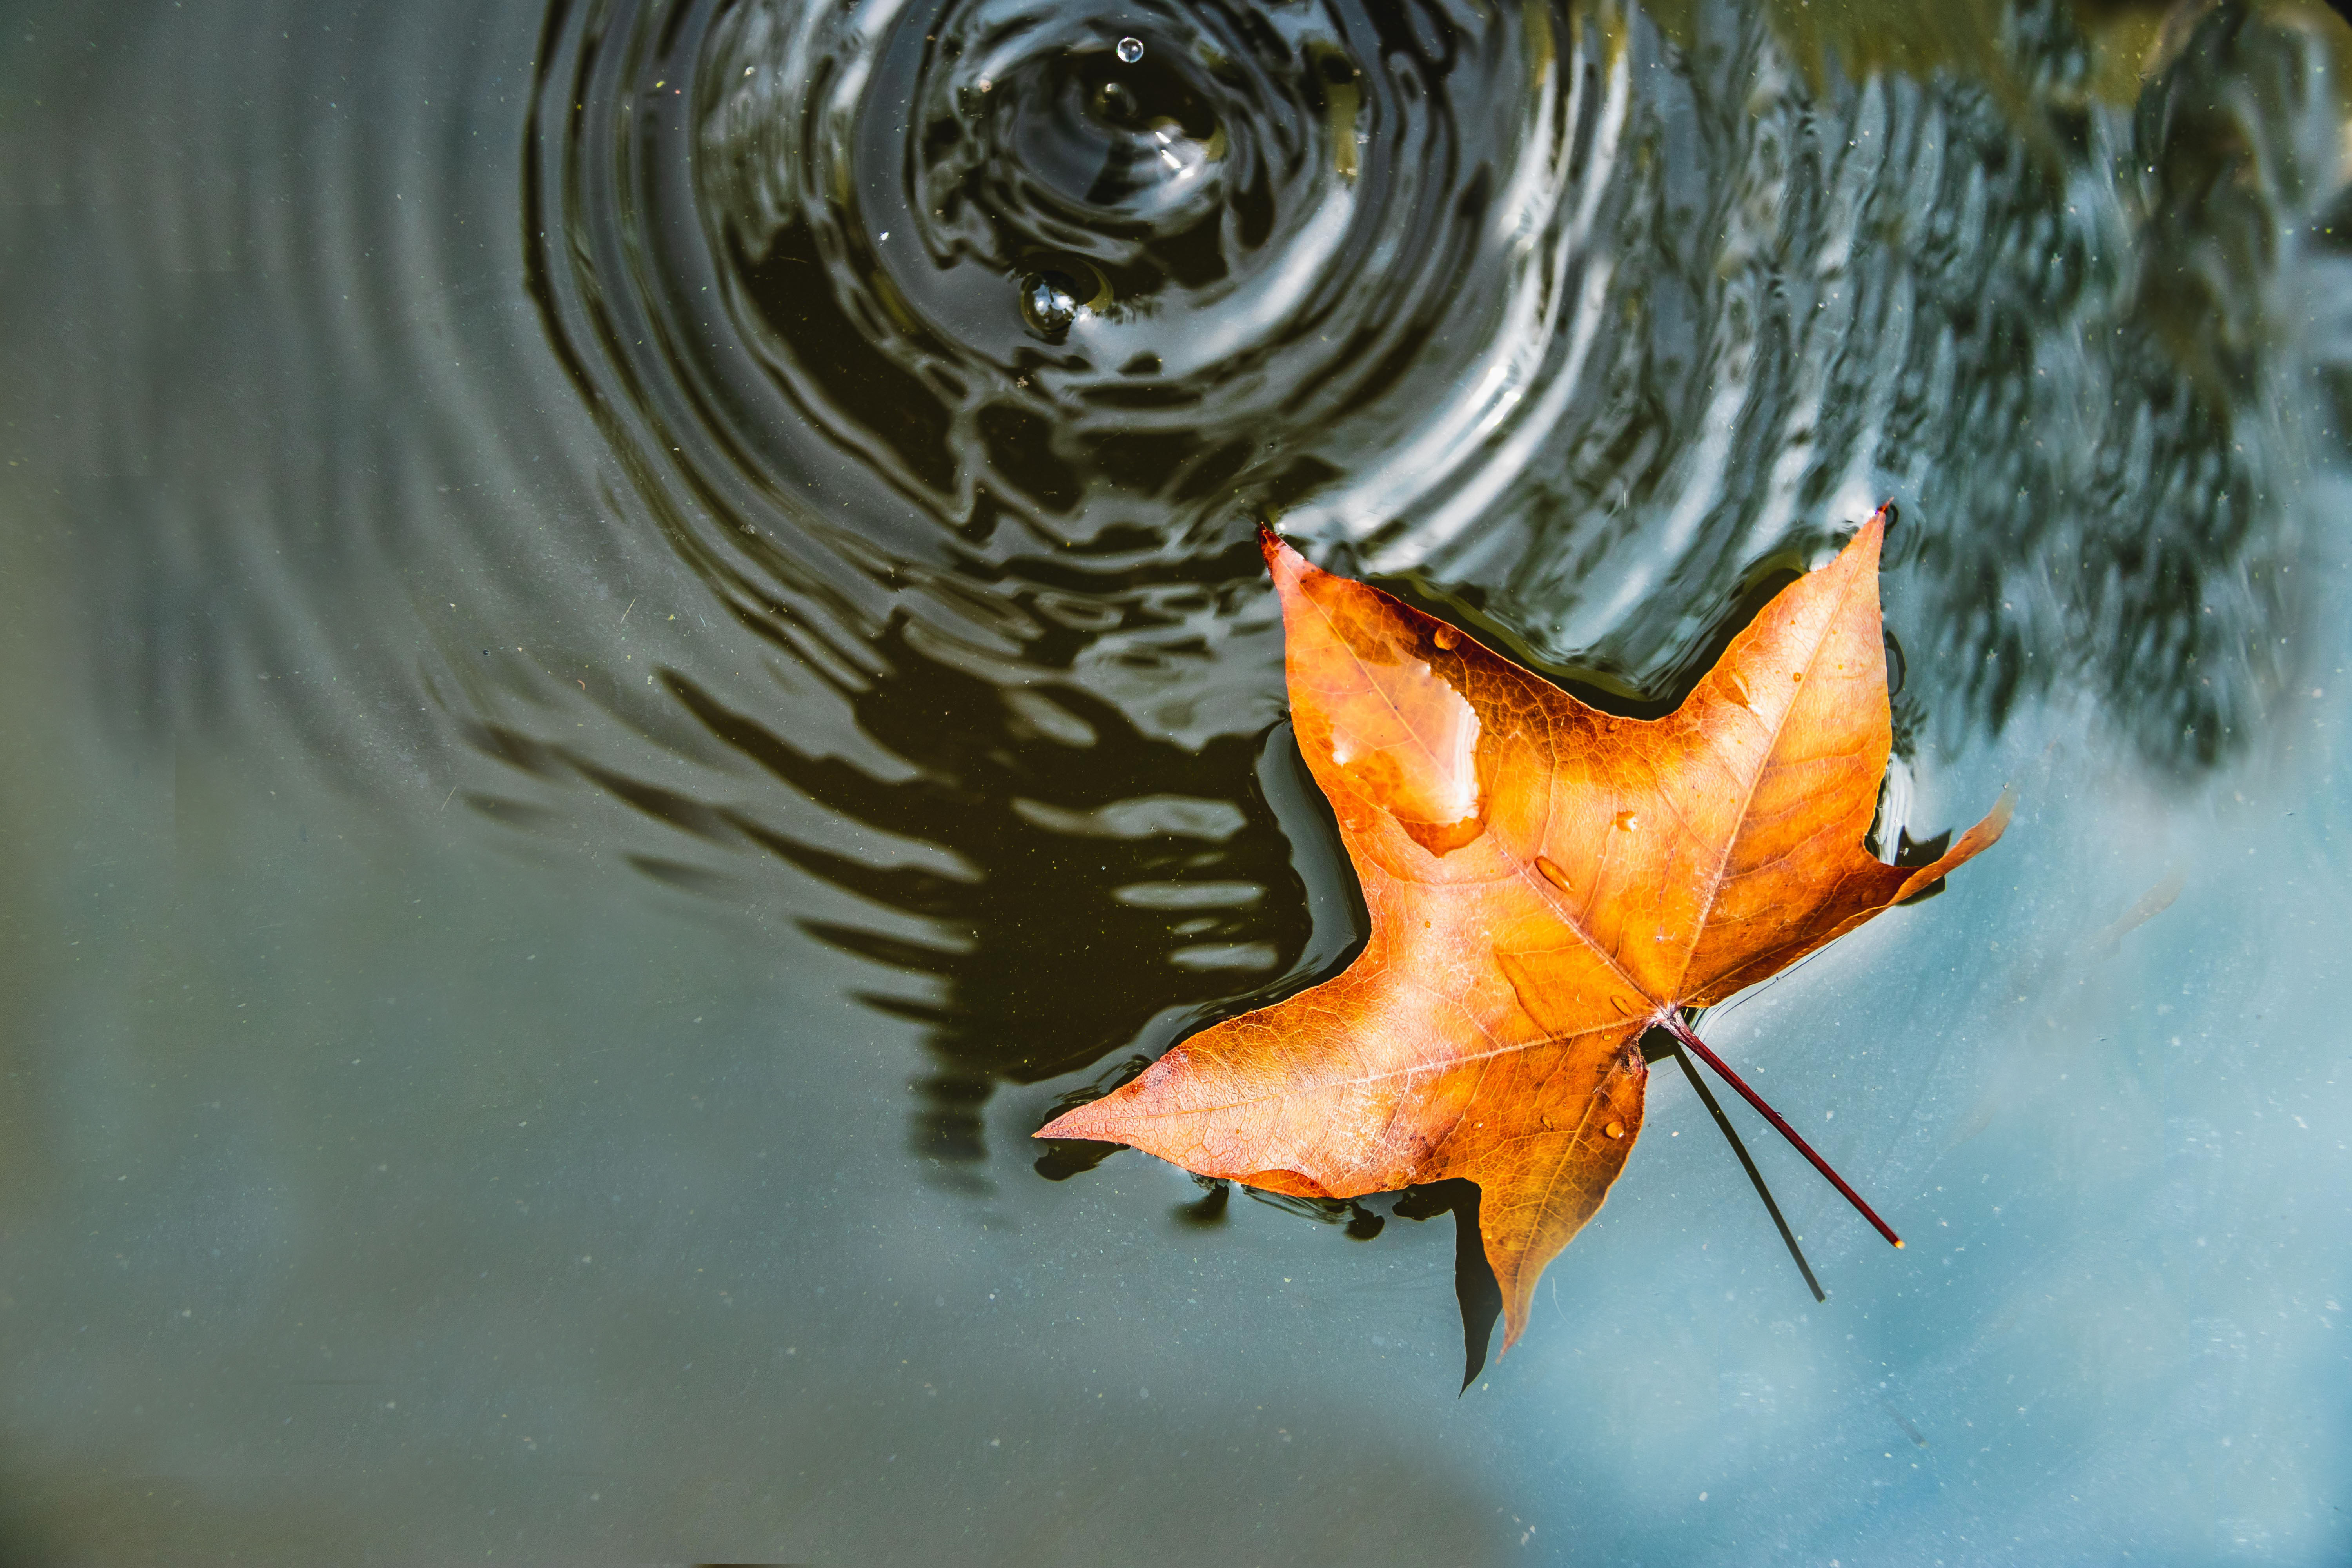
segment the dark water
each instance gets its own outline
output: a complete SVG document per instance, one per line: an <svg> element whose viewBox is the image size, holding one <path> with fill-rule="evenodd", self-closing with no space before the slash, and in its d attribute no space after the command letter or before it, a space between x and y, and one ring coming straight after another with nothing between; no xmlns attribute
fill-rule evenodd
<svg viewBox="0 0 2352 1568"><path fill-rule="evenodd" d="M2352 1545L2344 1231L2345 537L2352 410L2352 32L2322 6L1140 5L1099 11L1043 0L456 6L20 5L0 41L0 632L7 647L0 965L0 1561L1644 1562L2339 1562ZM1781 1149L1756 1151L1832 1294L1813 1304L1706 1112L1668 1074L1605 1217L1551 1268L1528 1336L1461 1399L1454 1225L1431 1204L1274 1205L1029 1131L1198 1025L1328 973L1357 940L1359 909L1283 721L1277 625L1251 535L1265 520L1622 711L1671 705L1753 606L1886 497L1903 507L1884 585L1901 683L1887 825L1927 838L2020 789L2011 837L1948 889L1708 1020L1707 1031L1913 1239L1892 1256Z"/></svg>

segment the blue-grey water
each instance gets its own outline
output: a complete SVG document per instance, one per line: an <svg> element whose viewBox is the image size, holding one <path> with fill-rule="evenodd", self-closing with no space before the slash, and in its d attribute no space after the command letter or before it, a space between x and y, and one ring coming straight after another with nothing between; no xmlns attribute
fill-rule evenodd
<svg viewBox="0 0 2352 1568"><path fill-rule="evenodd" d="M2352 973L2344 913L2352 887L2352 29L2319 4L1874 5L978 0L591 0L459 5L17 2L0 35L0 1563L2338 1563L2352 1556ZM1626 712L1669 705L1753 607L1887 497L1902 507L1884 584L1901 687L1885 825L1928 839L2016 788L2018 820L1994 852L1700 1026L1910 1239L1895 1253L1751 1118L1741 1124L1830 1295L1812 1300L1706 1113L1670 1073L1601 1219L1549 1269L1526 1338L1465 1390L1452 1220L1216 1198L1171 1166L1028 1134L1199 1023L1329 973L1358 936L1348 881L1284 728L1277 623L1251 537L1262 520Z"/></svg>

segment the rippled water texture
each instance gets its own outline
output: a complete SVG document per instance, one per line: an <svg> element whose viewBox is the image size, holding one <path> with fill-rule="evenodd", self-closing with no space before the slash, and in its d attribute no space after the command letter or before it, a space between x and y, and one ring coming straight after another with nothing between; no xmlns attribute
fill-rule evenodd
<svg viewBox="0 0 2352 1568"><path fill-rule="evenodd" d="M2282 701L2305 598L2294 579L2303 469L2339 440L2344 310L2315 342L2282 332L2338 266L2326 221L2346 179L2339 37L2326 17L2103 14L2088 28L2049 10L1955 25L1943 70L1848 83L1771 16L1376 5L1191 6L1106 16L1047 5L778 4L558 7L541 58L529 161L534 294L650 514L740 621L796 668L790 719L721 702L677 672L666 689L716 741L844 816L939 852L891 866L738 820L722 829L916 918L919 933L829 929L839 944L943 984L899 1006L935 1022L931 1152L969 1161L988 1079L1066 1074L1177 1006L1225 1008L1304 971L1297 874L1245 771L1279 704L1255 521L1455 609L1519 653L1643 711L1669 704L1759 599L1888 495L1912 521L1894 543L1905 740L1963 745L2056 684L2094 700L2107 734L2161 773L2189 773L2240 753ZM808 735L847 719L889 762L826 758ZM511 760L537 754L501 730L485 742Z"/></svg>
<svg viewBox="0 0 2352 1568"><path fill-rule="evenodd" d="M8 648L0 1006L0 1562L655 1558L1019 1562L2340 1562L2347 1546L2342 1060L2347 457L2352 427L2352 31L2320 4L1452 4L1445 0L650 0L180 6L27 4L0 36L0 634ZM1360 941L1362 913L1283 716L1278 620L1253 535L1272 521L1321 565L1371 577L1620 712L1664 711L1758 605L1893 498L1885 589L1898 732L1881 847L1931 841L2016 784L2017 826L1948 890L1709 1019L1708 1032L1914 1240L1893 1260L1791 1162L1758 1151L1832 1294L1814 1307L1706 1117L1665 1074L1605 1217L1550 1272L1527 1339L1462 1400L1452 1194L1267 1205L1105 1147L1027 1138L1196 1026L1329 973Z"/></svg>

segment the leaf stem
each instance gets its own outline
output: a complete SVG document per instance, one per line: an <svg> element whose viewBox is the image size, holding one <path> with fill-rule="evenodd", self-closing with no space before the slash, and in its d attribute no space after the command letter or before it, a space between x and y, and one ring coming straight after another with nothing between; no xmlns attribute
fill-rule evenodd
<svg viewBox="0 0 2352 1568"><path fill-rule="evenodd" d="M1675 1058L1718 1126L1748 1174L1817 1302L1826 1300L1826 1296L1759 1170L1732 1123L1696 1069L1679 1038L1675 1041Z"/></svg>
<svg viewBox="0 0 2352 1568"><path fill-rule="evenodd" d="M1689 1047L1759 1112L1869 1221L1890 1244L1900 1249L1904 1241L1790 1125L1694 1033L1677 1010L1671 1010L1658 1022L1682 1044Z"/></svg>

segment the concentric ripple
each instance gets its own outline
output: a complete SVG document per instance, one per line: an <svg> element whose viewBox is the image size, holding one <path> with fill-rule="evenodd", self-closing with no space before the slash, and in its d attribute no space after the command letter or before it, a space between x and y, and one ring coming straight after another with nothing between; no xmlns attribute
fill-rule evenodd
<svg viewBox="0 0 2352 1568"><path fill-rule="evenodd" d="M1103 14L1033 0L820 6L785 0L557 17L562 123L541 125L541 216L567 237L541 279L567 329L588 328L585 372L646 421L634 443L675 468L720 529L749 530L831 576L845 536L902 563L1034 581L1078 569L1088 598L1139 616L1118 640L1130 667L1202 634L1192 615L1153 615L1146 580L1188 575L1261 518L1306 502L1338 509L1372 453L1417 452L1410 485L1382 467L1381 516L1402 516L1420 495L1489 461L1567 350L1554 327L1572 263L1570 194L1601 138L1601 73L1573 67L1565 10L1506 7L1483 23L1432 7L1154 4Z"/></svg>

